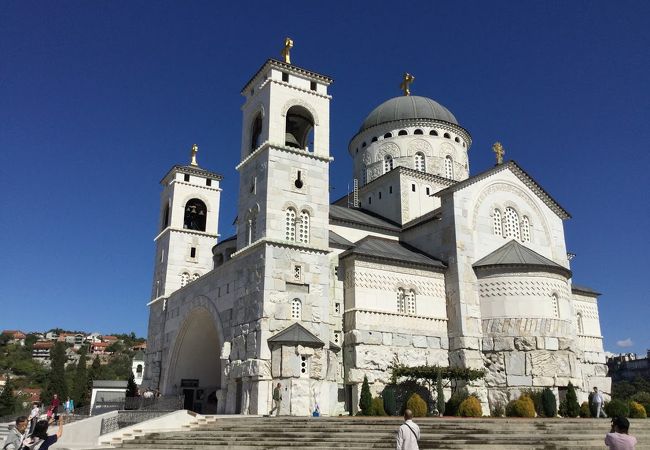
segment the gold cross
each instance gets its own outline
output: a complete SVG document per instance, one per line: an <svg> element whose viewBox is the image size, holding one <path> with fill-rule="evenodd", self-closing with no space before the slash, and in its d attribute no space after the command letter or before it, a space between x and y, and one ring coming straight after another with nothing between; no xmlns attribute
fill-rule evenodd
<svg viewBox="0 0 650 450"><path fill-rule="evenodd" d="M197 144L193 144L191 151L191 160L190 165L194 166L198 166L197 159L196 161L196 156L198 152L198 146Z"/></svg>
<svg viewBox="0 0 650 450"><path fill-rule="evenodd" d="M405 73L403 79L403 80L400 85L400 88L403 92L405 96L410 96L410 84L415 80L414 76L408 73Z"/></svg>
<svg viewBox="0 0 650 450"><path fill-rule="evenodd" d="M291 64L290 57L290 51L293 46L293 41L290 37L286 37L284 47L281 53L284 59L284 63Z"/></svg>
<svg viewBox="0 0 650 450"><path fill-rule="evenodd" d="M500 142L495 142L492 147L492 149L496 156L498 165L503 163L503 157L505 154L505 150Z"/></svg>

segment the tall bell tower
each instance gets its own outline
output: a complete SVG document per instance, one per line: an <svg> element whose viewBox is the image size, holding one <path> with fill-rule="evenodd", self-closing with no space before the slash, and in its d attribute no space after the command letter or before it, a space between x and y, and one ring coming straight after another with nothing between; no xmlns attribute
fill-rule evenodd
<svg viewBox="0 0 650 450"><path fill-rule="evenodd" d="M274 383L282 382L285 390L292 392L292 402L285 408L299 408L302 401L308 403L309 381L315 379L322 380L321 364L314 363L312 371L307 368L314 351L299 356L295 350L299 343L289 344L271 339L292 326L298 326L315 336L318 355L327 351L332 340L329 305L329 164L332 160L329 151L329 86L332 80L328 77L292 64L289 57L292 41L287 38L283 60L268 59L241 91L244 96L241 159L237 167L240 177L237 229L237 252L232 256L240 261L243 282L237 289L232 326L241 331L240 339L246 341L246 361L237 362L234 345L230 358L234 367L241 363L249 375L240 379L231 391L244 390L250 403L241 407L250 414L265 414ZM280 362L285 343L293 350L294 363ZM248 347L249 342L255 343L253 359ZM309 413L309 406L302 405L300 414ZM248 367L259 368L251 373Z"/></svg>
<svg viewBox="0 0 650 450"><path fill-rule="evenodd" d="M192 147L189 165L174 165L161 181L162 187L160 212L159 233L155 238L156 250L151 300L165 297L210 271L213 267L211 248L217 243L220 196L221 191L219 183L223 176L200 168L197 161L198 145Z"/></svg>

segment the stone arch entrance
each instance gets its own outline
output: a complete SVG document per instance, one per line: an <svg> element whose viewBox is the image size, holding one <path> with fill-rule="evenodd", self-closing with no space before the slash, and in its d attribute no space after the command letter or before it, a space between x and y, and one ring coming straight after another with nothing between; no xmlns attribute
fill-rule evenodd
<svg viewBox="0 0 650 450"><path fill-rule="evenodd" d="M184 396L184 408L201 413L217 413L217 399L221 386L222 370L220 356L223 339L220 325L209 309L204 306L199 306L191 309L187 314L176 336L165 386L164 392L172 392Z"/></svg>

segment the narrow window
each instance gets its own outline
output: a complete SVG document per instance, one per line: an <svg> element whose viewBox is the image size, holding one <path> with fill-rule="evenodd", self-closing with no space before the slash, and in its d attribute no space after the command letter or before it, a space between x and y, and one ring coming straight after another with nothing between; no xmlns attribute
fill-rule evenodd
<svg viewBox="0 0 650 450"><path fill-rule="evenodd" d="M190 175L186 174L184 176L184 180L185 182L189 182L190 180Z"/></svg>
<svg viewBox="0 0 650 450"><path fill-rule="evenodd" d="M455 142L460 143L460 139L457 137L454 138Z"/></svg>
<svg viewBox="0 0 650 450"><path fill-rule="evenodd" d="M427 186L426 189L426 195L429 196L430 196L430 187Z"/></svg>
<svg viewBox="0 0 650 450"><path fill-rule="evenodd" d="M249 245L255 241L256 237L256 214L251 214L247 222L247 245Z"/></svg>
<svg viewBox="0 0 650 450"><path fill-rule="evenodd" d="M206 186L211 186L212 184L212 180L209 178L207 178L206 181Z"/></svg>
<svg viewBox="0 0 650 450"><path fill-rule="evenodd" d="M389 194L392 194L393 192L393 187L391 186L389 186Z"/></svg>
<svg viewBox="0 0 650 450"><path fill-rule="evenodd" d="M414 184L411 185L412 192L416 192L416 185Z"/></svg>
<svg viewBox="0 0 650 450"><path fill-rule="evenodd" d="M433 136L438 136L438 132L436 130L432 130L428 133Z"/></svg>
<svg viewBox="0 0 650 450"><path fill-rule="evenodd" d="M403 136L408 134L406 130L401 130L398 132L398 136Z"/></svg>
<svg viewBox="0 0 650 450"><path fill-rule="evenodd" d="M288 241L296 241L296 211L292 208L288 208L285 213L285 239Z"/></svg>
<svg viewBox="0 0 650 450"><path fill-rule="evenodd" d="M578 334L583 335L584 333L584 328L583 317L581 312L578 312L577 314L577 318Z"/></svg>
<svg viewBox="0 0 650 450"><path fill-rule="evenodd" d="M524 216L521 223L521 232L522 242L530 242L530 225L529 220L527 216Z"/></svg>
<svg viewBox="0 0 650 450"><path fill-rule="evenodd" d="M310 84L310 88L312 91L316 91L317 89L317 83L313 81Z"/></svg>
<svg viewBox="0 0 650 450"><path fill-rule="evenodd" d="M340 306L341 304L337 302L336 304L335 302L335 312L336 314L340 314L341 310Z"/></svg>
<svg viewBox="0 0 650 450"><path fill-rule="evenodd" d="M182 273L181 276L181 283L180 281L181 287L187 286L186 285L189 283L190 277L189 273Z"/></svg>
<svg viewBox="0 0 650 450"><path fill-rule="evenodd" d="M378 139L376 136L372 138L371 141L372 142L376 142Z"/></svg>
<svg viewBox="0 0 650 450"><path fill-rule="evenodd" d="M200 274L196 273L195 272L192 276L191 282L192 281L194 281L198 279L199 277L200 279Z"/></svg>
<svg viewBox="0 0 650 450"><path fill-rule="evenodd" d="M384 173L386 173L393 169L393 159L391 155L385 155L384 160Z"/></svg>
<svg viewBox="0 0 650 450"><path fill-rule="evenodd" d="M385 140L386 138L390 138L392 137L392 133L388 132L390 133L386 133L384 136Z"/></svg>
<svg viewBox="0 0 650 450"><path fill-rule="evenodd" d="M406 313L410 315L415 315L416 313L416 300L415 291L413 290L409 290L406 294Z"/></svg>
<svg viewBox="0 0 650 450"><path fill-rule="evenodd" d="M296 298L292 300L291 307L291 318L295 320L300 320L301 318L301 301Z"/></svg>
<svg viewBox="0 0 650 450"><path fill-rule="evenodd" d="M300 215L299 238L299 242L304 243L309 243L310 225L310 216L308 211L302 210Z"/></svg>
<svg viewBox="0 0 650 450"><path fill-rule="evenodd" d="M415 164L415 170L418 171L424 172L425 170L425 158L423 153L419 152L417 153L416 153L414 158Z"/></svg>
<svg viewBox="0 0 650 450"><path fill-rule="evenodd" d="M190 252L190 256L191 258L195 258L196 256L196 247L191 247Z"/></svg>
<svg viewBox="0 0 650 450"><path fill-rule="evenodd" d="M252 152L256 149L261 145L262 123L262 118L261 114L257 114L253 122L251 129L251 139L250 152Z"/></svg>
<svg viewBox="0 0 650 450"><path fill-rule="evenodd" d="M449 133L444 133L444 138L450 139L451 137Z"/></svg>
<svg viewBox="0 0 650 450"><path fill-rule="evenodd" d="M445 158L445 177L449 179L453 179L453 161L451 156L448 154Z"/></svg>
<svg viewBox="0 0 650 450"><path fill-rule="evenodd" d="M400 313L404 313L405 311L405 302L404 304L405 298L405 294L403 289L400 287L397 291L397 312Z"/></svg>
<svg viewBox="0 0 650 450"><path fill-rule="evenodd" d="M301 377L305 377L309 376L308 360L308 356L301 356Z"/></svg>
<svg viewBox="0 0 650 450"><path fill-rule="evenodd" d="M161 252L160 262L164 262L165 253L165 249L162 249Z"/></svg>
<svg viewBox="0 0 650 450"><path fill-rule="evenodd" d="M341 337L340 339L341 333L337 331L335 332L334 333L334 342L336 345L340 345L341 343Z"/></svg>
<svg viewBox="0 0 650 450"><path fill-rule="evenodd" d="M492 217L493 219L493 231L494 235L499 236L503 236L502 223L501 213L498 209L494 209Z"/></svg>
<svg viewBox="0 0 650 450"><path fill-rule="evenodd" d="M378 193L378 198L381 199L382 197L382 193L380 190Z"/></svg>
<svg viewBox="0 0 650 450"><path fill-rule="evenodd" d="M298 189L300 189L303 187L304 183L302 179L301 171L299 170L297 173L296 178L294 182L294 186Z"/></svg>
<svg viewBox="0 0 650 450"><path fill-rule="evenodd" d="M294 280L298 281L302 280L302 266L300 265L294 265L293 276Z"/></svg>
<svg viewBox="0 0 650 450"><path fill-rule="evenodd" d="M366 142L365 141L363 142L361 147L364 148L367 146Z"/></svg>
<svg viewBox="0 0 650 450"><path fill-rule="evenodd" d="M517 212L511 207L506 207L505 212L504 237L508 238L509 237L519 240L521 239L520 232L519 220Z"/></svg>
<svg viewBox="0 0 650 450"><path fill-rule="evenodd" d="M289 80L289 74L284 72L282 74L282 81L284 82L288 82Z"/></svg>
<svg viewBox="0 0 650 450"><path fill-rule="evenodd" d="M416 135L422 135L423 133L424 132L420 129L416 129L413 134Z"/></svg>
<svg viewBox="0 0 650 450"><path fill-rule="evenodd" d="M551 299L553 315L555 318L559 318L558 300L558 296L556 294L552 294Z"/></svg>

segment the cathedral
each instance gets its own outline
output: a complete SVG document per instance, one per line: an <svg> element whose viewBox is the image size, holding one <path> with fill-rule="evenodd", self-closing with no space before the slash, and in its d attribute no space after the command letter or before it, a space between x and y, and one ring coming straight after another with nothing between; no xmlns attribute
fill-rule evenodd
<svg viewBox="0 0 650 450"><path fill-rule="evenodd" d="M366 375L375 396L390 382L390 365L395 361L408 366L431 365L484 369L486 376L464 388L480 397L484 413L525 389L551 388L562 398L570 381L583 401L593 386L610 392L599 320L597 291L573 283L562 223L571 215L515 161L504 161L504 147L495 143L496 166L471 175L468 154L473 138L448 109L430 98L410 95L411 74L404 74L403 95L386 100L369 113L348 145L354 176L354 188L341 199L330 199L329 90L332 78L290 63L291 39L287 40L282 60L268 59L243 87L240 177L234 236L219 239L218 229L222 176L198 165L195 145L188 165L174 165L163 178L148 330L148 344L143 385L170 395L184 395L186 408L205 413L268 414L275 385L281 384L281 414L294 415L357 413L362 381Z"/></svg>

